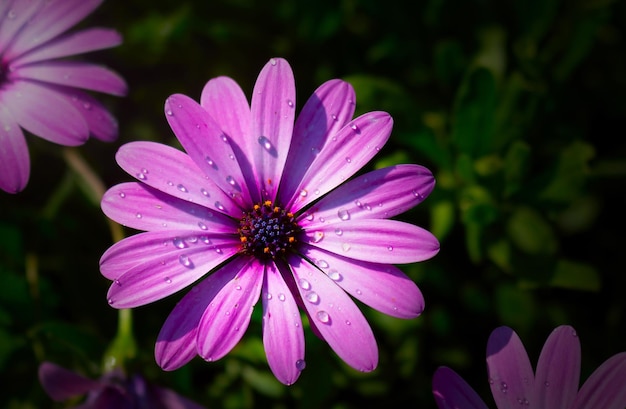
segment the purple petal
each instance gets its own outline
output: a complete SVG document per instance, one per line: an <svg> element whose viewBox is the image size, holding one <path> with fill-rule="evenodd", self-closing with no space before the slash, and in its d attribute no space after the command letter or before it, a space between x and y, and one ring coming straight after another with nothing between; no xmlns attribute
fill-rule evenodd
<svg viewBox="0 0 626 409"><path fill-rule="evenodd" d="M14 118L22 128L42 138L61 145L70 146L76 146L82 144L88 139L89 129L86 122L80 112L59 93L42 85L21 81L4 88L0 97L3 103L9 106Z"/></svg>
<svg viewBox="0 0 626 409"><path fill-rule="evenodd" d="M90 132L96 138L105 142L110 142L115 140L118 135L118 123L116 119L97 99L90 95L75 88L66 87L47 84L47 87L58 92L58 94L75 107L80 113L86 122Z"/></svg>
<svg viewBox="0 0 626 409"><path fill-rule="evenodd" d="M231 143L218 124L197 102L184 95L177 94L169 97L165 104L166 118L172 130L190 157L206 175L212 179L221 189L232 197L239 204L242 209L250 208L253 203L240 167L238 163Z"/></svg>
<svg viewBox="0 0 626 409"><path fill-rule="evenodd" d="M41 2L35 1L16 1L12 2L4 1L0 3L2 19L2 24L0 24L0 51L3 55L3 61L10 61L11 59L7 52L6 47L9 46L16 36L20 36L19 31L28 32L28 30L22 30L25 26L27 29L33 16L40 8ZM32 40L29 34L21 37L26 37Z"/></svg>
<svg viewBox="0 0 626 409"><path fill-rule="evenodd" d="M578 391L581 359L580 352L580 343L575 331L571 326L563 325L555 329L548 338L541 352L536 369L533 406L555 409L570 409Z"/></svg>
<svg viewBox="0 0 626 409"><path fill-rule="evenodd" d="M290 255L288 260L296 285L309 318L310 325L314 327L340 358L352 367L360 371L367 372L374 370L378 361L378 352L376 342L371 329L364 316L350 297L332 280L318 269L298 256ZM289 274L289 271L282 271L283 275Z"/></svg>
<svg viewBox="0 0 626 409"><path fill-rule="evenodd" d="M241 169L254 203L259 203L261 199L260 194L257 190L257 181L250 160L256 147L255 142L249 136L251 115L250 106L243 91L235 81L227 77L218 77L207 82L201 94L201 106L205 109L231 141L233 150Z"/></svg>
<svg viewBox="0 0 626 409"><path fill-rule="evenodd" d="M82 62L70 61L56 61L52 62L44 62L17 68L11 75L12 78L26 79L79 88L120 96L126 95L127 91L127 85L123 78L116 73L105 67Z"/></svg>
<svg viewBox="0 0 626 409"><path fill-rule="evenodd" d="M571 409L622 409L626 407L626 352L622 352L613 356L603 363L599 368L595 370L583 385Z"/></svg>
<svg viewBox="0 0 626 409"><path fill-rule="evenodd" d="M314 200L322 196L347 180L364 166L385 144L391 132L393 121L389 114L382 112L369 112L355 119L340 130L319 152L303 178L297 191L299 196L298 201L290 207L291 211L295 212ZM290 174L292 169L286 167L285 174Z"/></svg>
<svg viewBox="0 0 626 409"><path fill-rule="evenodd" d="M388 315L400 318L414 318L421 314L424 308L424 299L421 292L417 286L409 277L396 267L388 264L371 263L347 258L309 246L305 246L302 252L311 260L338 285L351 295L370 307Z"/></svg>
<svg viewBox="0 0 626 409"><path fill-rule="evenodd" d="M188 155L177 149L158 143L143 141L126 143L117 152L116 159L121 168L144 183L169 195L210 208L237 218L241 217L242 211L235 202L208 178L204 173Z"/></svg>
<svg viewBox="0 0 626 409"><path fill-rule="evenodd" d="M297 380L304 366L304 336L300 314L295 300L283 278L273 263L268 263L265 274L263 289L263 342L270 368L278 380L284 384L291 385Z"/></svg>
<svg viewBox="0 0 626 409"><path fill-rule="evenodd" d="M350 84L344 81L336 79L325 82L314 92L304 106L295 123L291 145L285 167L290 170L288 177L282 179L279 194L279 203L287 203L290 207L292 200L300 198L298 188L301 180L316 156L329 141L331 136L335 134L352 118L355 108L355 95L354 90Z"/></svg>
<svg viewBox="0 0 626 409"><path fill-rule="evenodd" d="M242 260L238 259L209 275L195 286L179 301L166 320L157 338L155 349L155 357L158 365L167 371L178 369L184 365L197 355L197 347L198 327L201 319L208 306L227 283L234 279L242 267Z"/></svg>
<svg viewBox="0 0 626 409"><path fill-rule="evenodd" d="M435 372L433 378L433 394L436 402L439 409L487 409L488 407L474 390L454 371L446 367L439 367Z"/></svg>
<svg viewBox="0 0 626 409"><path fill-rule="evenodd" d="M64 36L54 40L42 47L40 47L18 58L11 62L11 67L18 67L26 64L80 54L87 52L113 47L121 44L122 38L120 34L115 30L102 28L91 28Z"/></svg>
<svg viewBox="0 0 626 409"><path fill-rule="evenodd" d="M62 33L79 22L99 6L103 0L55 0L43 2L42 6L38 7L38 11L35 17L30 20L22 32L17 37L5 54L5 58L12 59L28 50L43 44L47 41Z"/></svg>
<svg viewBox="0 0 626 409"><path fill-rule="evenodd" d="M128 243L114 245L103 256L101 263L106 266L102 269L109 277L113 271L120 271L121 266L133 266L114 279L107 296L110 305L116 308L130 308L149 303L168 296L191 284L237 253L241 245L231 237L222 235L206 235L199 238L194 232L151 232L133 236L120 242L128 241ZM158 249L159 243L163 248Z"/></svg>
<svg viewBox="0 0 626 409"><path fill-rule="evenodd" d="M360 176L335 189L322 198L303 214L299 220L300 226L310 229L316 228L325 223L336 223L348 220L390 218L406 211L420 203L428 196L435 186L435 180L430 170L418 165L397 165L395 166L376 170Z"/></svg>
<svg viewBox="0 0 626 409"><path fill-rule="evenodd" d="M0 104L0 189L10 193L17 193L23 190L26 186L28 182L30 174L30 157L26 140L20 127L14 120L8 109L4 104Z"/></svg>
<svg viewBox="0 0 626 409"><path fill-rule="evenodd" d="M493 331L489 338L487 348L487 362L490 386L498 409L517 408L521 405L532 405L534 401L533 391L534 375L528 356L521 341L516 333L508 327L499 327Z"/></svg>
<svg viewBox="0 0 626 409"><path fill-rule="evenodd" d="M101 203L102 211L111 219L125 226L144 231L175 230L183 230L194 231L199 235L207 232L236 234L238 224L232 219L227 216L209 209L203 206L183 200L162 192L144 184L135 182L129 182L116 185L108 190L103 196ZM149 172L146 177L150 177Z"/></svg>
<svg viewBox="0 0 626 409"><path fill-rule="evenodd" d="M394 220L378 219L374 220L362 219L360 220L350 220L340 223L323 225L316 229L306 230L303 240L312 245L337 254L358 260L389 264L396 264L409 263L427 260L439 252L439 244L436 238L426 230L414 225Z"/></svg>
<svg viewBox="0 0 626 409"><path fill-rule="evenodd" d="M51 362L44 362L39 366L38 375L42 387L51 398L56 401L62 401L74 397L86 394L87 392L104 388L104 384L98 381L92 380L85 377Z"/></svg>
<svg viewBox="0 0 626 409"><path fill-rule="evenodd" d="M251 125L250 136L253 144L256 144L251 153L259 190L266 193L263 198L274 202L283 172L291 141L294 124L296 98L295 84L292 70L287 61L281 58L272 58L261 71L255 84L251 102Z"/></svg>
<svg viewBox="0 0 626 409"><path fill-rule="evenodd" d="M233 279L222 286L221 290L214 296L205 311L200 321L197 340L198 354L206 360L211 361L219 359L228 353L238 343L248 326L254 305L258 301L263 280L263 273L265 268L257 259L240 257L240 259L224 267L228 269L234 269L239 271Z"/></svg>

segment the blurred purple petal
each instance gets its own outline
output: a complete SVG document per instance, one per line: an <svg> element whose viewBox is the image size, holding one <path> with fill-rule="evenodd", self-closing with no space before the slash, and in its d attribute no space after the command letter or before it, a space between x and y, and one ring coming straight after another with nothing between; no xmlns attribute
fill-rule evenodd
<svg viewBox="0 0 626 409"><path fill-rule="evenodd" d="M533 405L553 409L570 409L578 391L579 384L581 360L580 343L575 331L571 326L563 325L558 327L551 333L543 347L538 361L535 378L535 389Z"/></svg>
<svg viewBox="0 0 626 409"><path fill-rule="evenodd" d="M28 182L30 174L30 158L26 140L19 125L15 122L11 114L8 109L4 104L0 104L0 189L10 193L17 193L23 190L26 186Z"/></svg>
<svg viewBox="0 0 626 409"><path fill-rule="evenodd" d="M43 362L40 366L38 372L39 379L42 386L48 395L55 401L62 401L67 399L85 394L90 391L104 387L101 382L92 380L60 366L50 362Z"/></svg>
<svg viewBox="0 0 626 409"><path fill-rule="evenodd" d="M274 201L281 180L286 159L290 148L294 124L296 97L294 76L289 64L283 58L272 58L262 69L255 84L251 101L251 125L249 138L253 141L252 155L251 160L257 176L257 182L260 193L266 192L261 199Z"/></svg>
<svg viewBox="0 0 626 409"><path fill-rule="evenodd" d="M273 263L268 263L266 268L262 295L263 309L263 342L269 366L278 380L284 384L289 385L293 384L298 378L305 365L304 356L304 335L301 318L295 300L283 278Z"/></svg>
<svg viewBox="0 0 626 409"><path fill-rule="evenodd" d="M430 232L415 225L393 220L377 220L363 219L359 220L350 220L337 224L330 224L306 231L306 242L312 245L337 254L358 260L382 263L391 263L395 264L416 262L426 260L434 256L439 250L439 244L437 240ZM337 229L341 229L341 234L337 234Z"/></svg>
<svg viewBox="0 0 626 409"><path fill-rule="evenodd" d="M626 352L621 352L611 357L595 370L582 386L574 403L571 409L622 409L626 407Z"/></svg>
<svg viewBox="0 0 626 409"><path fill-rule="evenodd" d="M388 315L400 318L415 318L424 310L424 299L417 285L407 276L395 266L387 264L373 263L351 259L307 245L304 250L304 254L314 262L316 266L326 274L338 285L351 295L372 308Z"/></svg>
<svg viewBox="0 0 626 409"><path fill-rule="evenodd" d="M454 371L446 367L439 367L434 374L432 383L433 389L433 394L436 402L439 409L487 409L487 406L473 389Z"/></svg>
<svg viewBox="0 0 626 409"><path fill-rule="evenodd" d="M354 368L363 372L369 372L376 368L378 361L378 354L377 345L371 329L364 316L350 297L325 274L307 262L296 256L289 256L288 261L297 289L305 307L311 326L315 326L324 339L341 359ZM283 275L289 274L287 271L283 271Z"/></svg>
<svg viewBox="0 0 626 409"><path fill-rule="evenodd" d="M487 360L489 383L495 401L499 409L518 407L522 404L527 406L534 401L533 391L534 381L534 374L526 351L518 335L511 329L507 327L499 327L493 331L489 338L487 348Z"/></svg>

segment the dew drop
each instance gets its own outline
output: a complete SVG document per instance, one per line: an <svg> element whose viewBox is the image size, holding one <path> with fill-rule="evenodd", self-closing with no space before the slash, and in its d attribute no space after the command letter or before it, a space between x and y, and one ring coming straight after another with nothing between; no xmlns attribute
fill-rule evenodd
<svg viewBox="0 0 626 409"><path fill-rule="evenodd" d="M328 276L334 281L341 281L342 277L341 274L335 269L333 269L328 272Z"/></svg>
<svg viewBox="0 0 626 409"><path fill-rule="evenodd" d="M227 183L232 186L237 186L237 183L233 177L229 175L226 178Z"/></svg>
<svg viewBox="0 0 626 409"><path fill-rule="evenodd" d="M363 207L362 203L358 200L355 200L354 202L357 207L361 208Z"/></svg>
<svg viewBox="0 0 626 409"><path fill-rule="evenodd" d="M136 213L136 217L137 219L141 219L142 218L142 214L140 213Z"/></svg>
<svg viewBox="0 0 626 409"><path fill-rule="evenodd" d="M265 149L268 151L272 150L273 148L273 147L270 141L267 137L263 136L260 136L258 139L259 144Z"/></svg>
<svg viewBox="0 0 626 409"><path fill-rule="evenodd" d="M173 114L172 110L168 109L167 111L166 109L166 114L169 116L173 116Z"/></svg>
<svg viewBox="0 0 626 409"><path fill-rule="evenodd" d="M273 297L271 293L267 293L266 292L265 297L267 300L271 300Z"/></svg>
<svg viewBox="0 0 626 409"><path fill-rule="evenodd" d="M336 228L335 230L335 234L339 236L342 236L343 232L343 230L339 228Z"/></svg>
<svg viewBox="0 0 626 409"><path fill-rule="evenodd" d="M309 282L305 279L301 278L299 281L299 284L302 289L306 290L310 290L311 286Z"/></svg>
<svg viewBox="0 0 626 409"><path fill-rule="evenodd" d="M286 297L285 294L281 293L278 294L278 299L281 301L285 301Z"/></svg>
<svg viewBox="0 0 626 409"><path fill-rule="evenodd" d="M306 197L308 194L307 190L303 189L300 192L300 196L302 197Z"/></svg>
<svg viewBox="0 0 626 409"><path fill-rule="evenodd" d="M412 193L414 197L421 199L423 199L423 195L419 192L416 190L412 190Z"/></svg>
<svg viewBox="0 0 626 409"><path fill-rule="evenodd" d="M228 138L225 134L221 134L221 139L224 143L228 144L229 142Z"/></svg>
<svg viewBox="0 0 626 409"><path fill-rule="evenodd" d="M349 320L345 320L345 324L347 325L351 325L351 322Z"/></svg>
<svg viewBox="0 0 626 409"><path fill-rule="evenodd" d="M319 302L319 297L317 293L313 292L309 292L306 296L305 298L311 303L316 304Z"/></svg>
<svg viewBox="0 0 626 409"><path fill-rule="evenodd" d="M222 202L216 201L214 204L216 208L220 210L220 211L224 211L225 209L225 207L220 203Z"/></svg>
<svg viewBox="0 0 626 409"><path fill-rule="evenodd" d="M347 163L351 163L352 161L353 160L349 157L346 157L345 159Z"/></svg>
<svg viewBox="0 0 626 409"><path fill-rule="evenodd" d="M125 198L126 196L126 194L124 192L120 192L119 195L121 198Z"/></svg>
<svg viewBox="0 0 626 409"><path fill-rule="evenodd" d="M276 59L272 58L271 60L270 58L270 63L272 66L276 66L277 64L277 63Z"/></svg>
<svg viewBox="0 0 626 409"><path fill-rule="evenodd" d="M193 264L191 260L188 256L184 255L180 255L179 258L179 262L184 266L188 268L193 268Z"/></svg>
<svg viewBox="0 0 626 409"><path fill-rule="evenodd" d="M332 113L331 118L335 121L339 120L338 119L337 115L333 114Z"/></svg>
<svg viewBox="0 0 626 409"><path fill-rule="evenodd" d="M350 250L351 249L351 245L348 243L342 243L342 250L346 252Z"/></svg>
<svg viewBox="0 0 626 409"><path fill-rule="evenodd" d="M178 237L175 237L172 241L173 245L178 248L181 249L188 247L184 240Z"/></svg>
<svg viewBox="0 0 626 409"><path fill-rule="evenodd" d="M324 233L321 231L316 231L314 234L313 238L313 242L317 243L321 241L324 237Z"/></svg>
<svg viewBox="0 0 626 409"><path fill-rule="evenodd" d="M353 131L355 131L355 133L360 134L361 132L360 128L355 124L354 123L350 126Z"/></svg>
<svg viewBox="0 0 626 409"><path fill-rule="evenodd" d="M198 227L202 230L208 230L208 227L202 222L198 222Z"/></svg>
<svg viewBox="0 0 626 409"><path fill-rule="evenodd" d="M173 281L168 277L165 277L164 280L167 284L169 284Z"/></svg>
<svg viewBox="0 0 626 409"><path fill-rule="evenodd" d="M145 174L141 173L137 173L136 176L138 179L142 180L146 180L146 178Z"/></svg>
<svg viewBox="0 0 626 409"><path fill-rule="evenodd" d="M350 219L350 214L348 211L348 210L343 209L339 209L337 214L338 216L342 221L346 221Z"/></svg>
<svg viewBox="0 0 626 409"><path fill-rule="evenodd" d="M324 260L317 260L316 263L317 266L324 269L329 267L329 264Z"/></svg>
<svg viewBox="0 0 626 409"><path fill-rule="evenodd" d="M297 370L301 371L305 369L306 368L306 364L305 360L301 359L299 359L295 362L296 368Z"/></svg>
<svg viewBox="0 0 626 409"><path fill-rule="evenodd" d="M287 105L292 108L294 107L294 104L292 100L288 99L287 101Z"/></svg>
<svg viewBox="0 0 626 409"><path fill-rule="evenodd" d="M506 382L501 382L501 387L500 389L502 393L507 393L508 389L508 384L507 386Z"/></svg>
<svg viewBox="0 0 626 409"><path fill-rule="evenodd" d="M177 186L178 190L184 193L187 193L188 192L187 188L183 185L182 184L178 184Z"/></svg>
<svg viewBox="0 0 626 409"><path fill-rule="evenodd" d="M316 317L318 321L322 323L327 324L330 322L330 318L329 314L325 311L323 310L321 310L316 313Z"/></svg>
<svg viewBox="0 0 626 409"><path fill-rule="evenodd" d="M316 156L320 153L320 149L316 147L312 147L311 149L311 153L315 156Z"/></svg>
<svg viewBox="0 0 626 409"><path fill-rule="evenodd" d="M208 191L206 189L202 188L201 187L200 191L202 195L206 197L210 197L210 195Z"/></svg>
<svg viewBox="0 0 626 409"><path fill-rule="evenodd" d="M393 246L389 245L388 247L387 245L387 250L389 251L393 251Z"/></svg>
<svg viewBox="0 0 626 409"><path fill-rule="evenodd" d="M243 288L239 285L238 285L234 288L239 291L240 290Z"/></svg>

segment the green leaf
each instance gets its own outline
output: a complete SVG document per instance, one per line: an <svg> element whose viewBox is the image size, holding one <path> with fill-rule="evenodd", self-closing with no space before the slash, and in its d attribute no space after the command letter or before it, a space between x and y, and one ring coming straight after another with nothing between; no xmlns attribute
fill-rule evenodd
<svg viewBox="0 0 626 409"><path fill-rule="evenodd" d="M599 272L593 266L583 263L563 259L558 261L554 274L549 284L553 286L558 287L576 290L594 291L595 292L600 290L601 286L601 281Z"/></svg>
<svg viewBox="0 0 626 409"><path fill-rule="evenodd" d="M495 296L496 308L501 321L505 324L514 328L518 331L525 330L532 327L536 320L535 315L535 304L531 293L514 286L506 284L497 288Z"/></svg>
<svg viewBox="0 0 626 409"><path fill-rule="evenodd" d="M520 249L526 253L532 255L550 255L555 253L558 247L558 241L554 232L550 224L537 212L533 209L519 206L513 213L507 223L507 232L512 242Z"/></svg>
<svg viewBox="0 0 626 409"><path fill-rule="evenodd" d="M574 141L563 150L558 157L549 177L548 183L539 195L541 199L554 202L568 202L573 200L580 195L581 189L587 181L589 176L588 162L594 157L595 151L593 146L582 141Z"/></svg>

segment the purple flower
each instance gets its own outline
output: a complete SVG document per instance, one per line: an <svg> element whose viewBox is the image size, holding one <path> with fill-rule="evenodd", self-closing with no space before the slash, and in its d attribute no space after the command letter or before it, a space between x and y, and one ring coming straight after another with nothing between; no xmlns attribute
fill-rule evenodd
<svg viewBox="0 0 626 409"><path fill-rule="evenodd" d="M123 79L106 68L81 61L68 61L61 58L115 46L121 44L121 36L113 30L101 28L84 29L70 34L63 34L99 6L103 0L9 0L0 2L0 189L10 193L17 193L26 187L30 174L30 159L25 137L21 128L44 139L61 145L74 146L84 143L91 134L102 141L111 141L117 137L117 122L97 99L78 88L117 95L125 95L127 87Z"/></svg>
<svg viewBox="0 0 626 409"><path fill-rule="evenodd" d="M525 407L531 409L624 409L626 405L626 352L616 354L603 363L587 380L579 391L580 367L581 363L579 338L572 327L564 325L556 328L548 338L541 352L535 373L522 343L517 334L509 327L500 327L493 331L489 339L487 349L487 361L490 387L498 409ZM446 367L439 367L435 373L433 381L433 393L439 409L471 409L488 408L476 392L454 371Z"/></svg>
<svg viewBox="0 0 626 409"><path fill-rule="evenodd" d="M180 368L198 354L208 362L222 358L237 344L249 324L254 306L261 297L263 322L263 341L270 369L282 383L293 384L305 366L303 325L298 308L306 313L310 326L350 367L369 372L377 366L378 352L372 330L349 294L381 312L400 318L417 317L423 309L423 298L416 284L391 263L410 263L429 259L439 251L439 242L427 230L389 218L416 206L433 190L434 179L430 171L418 165L398 165L370 172L349 181L383 146L391 133L392 119L386 112L371 112L354 119L354 88L342 80L331 80L320 86L306 103L295 123L295 87L292 69L285 60L276 58L265 65L256 82L250 106L241 88L229 77L212 78L202 91L200 104L185 95L172 95L165 103L166 118L186 152L152 142L132 142L121 147L115 158L121 167L139 181L116 185L103 196L102 209L107 216L124 225L146 232L125 239L110 247L101 258L101 273L113 282L108 293L108 303L117 308L131 308L159 300L195 283L170 314L158 336L155 353L158 364L167 371Z"/></svg>
<svg viewBox="0 0 626 409"><path fill-rule="evenodd" d="M144 378L138 375L128 378L119 370L110 371L98 380L90 379L50 362L43 362L39 368L39 380L44 390L54 401L63 401L87 394L87 397L83 403L73 408L78 409L203 409L204 407L179 395L172 390L156 386L146 382Z"/></svg>

